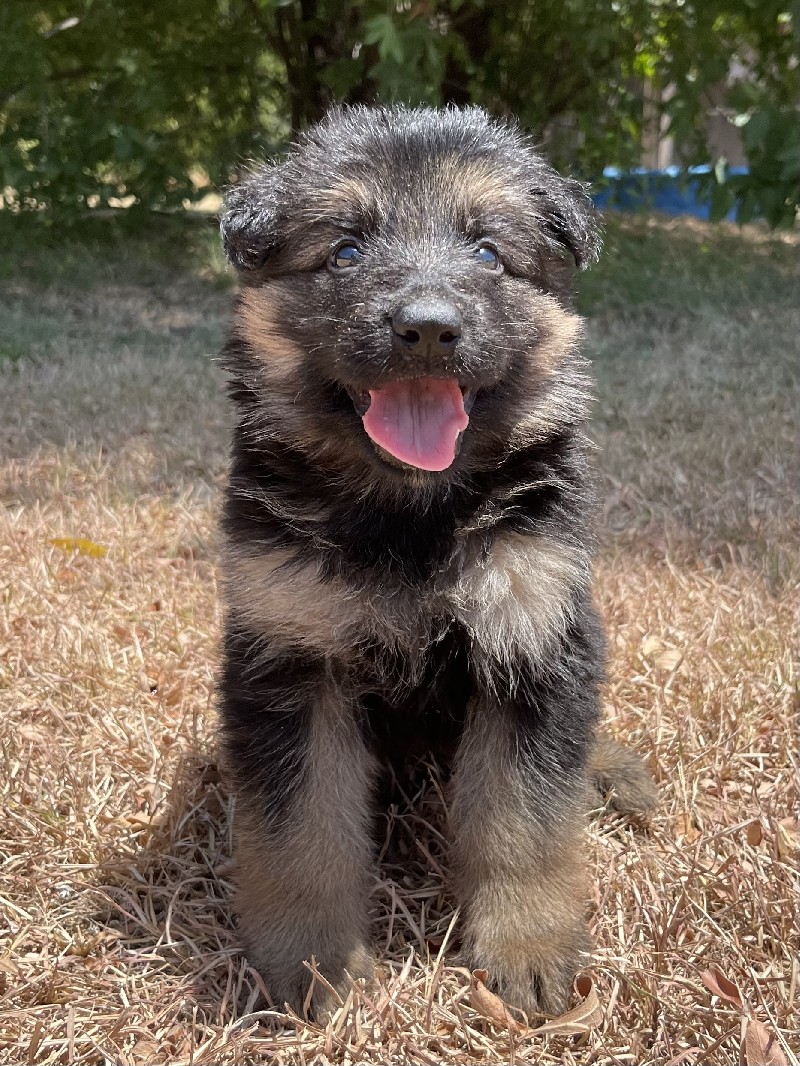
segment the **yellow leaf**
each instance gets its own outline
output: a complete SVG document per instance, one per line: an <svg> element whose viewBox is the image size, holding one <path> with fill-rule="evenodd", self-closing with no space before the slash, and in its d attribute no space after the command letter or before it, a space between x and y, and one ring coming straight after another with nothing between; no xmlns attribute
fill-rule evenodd
<svg viewBox="0 0 800 1066"><path fill-rule="evenodd" d="M85 538L69 536L49 539L49 543L53 546L65 552L77 552L83 555L95 558L101 558L107 555L108 548Z"/></svg>

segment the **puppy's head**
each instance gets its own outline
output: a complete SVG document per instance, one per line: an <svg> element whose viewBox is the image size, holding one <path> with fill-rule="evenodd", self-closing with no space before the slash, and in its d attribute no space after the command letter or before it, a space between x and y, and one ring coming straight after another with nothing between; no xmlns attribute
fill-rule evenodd
<svg viewBox="0 0 800 1066"><path fill-rule="evenodd" d="M359 460L388 475L422 471L440 479L503 455L536 424L553 428L560 418L552 392L560 380L565 418L575 417L576 406L563 390L564 370L574 353L579 323L565 305L567 257L583 268L597 258L599 243L594 213L583 187L552 170L514 127L492 121L480 109L413 110L397 108L336 110L304 136L283 163L257 170L230 191L221 227L226 251L245 283L230 368L250 382L246 391L264 428L304 451Z"/></svg>

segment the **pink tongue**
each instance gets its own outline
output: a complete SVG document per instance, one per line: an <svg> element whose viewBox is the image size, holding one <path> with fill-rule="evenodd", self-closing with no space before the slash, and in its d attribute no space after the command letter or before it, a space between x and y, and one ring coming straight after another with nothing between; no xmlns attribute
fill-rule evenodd
<svg viewBox="0 0 800 1066"><path fill-rule="evenodd" d="M462 392L454 379L419 378L394 382L382 388L370 390L371 403L363 418L364 428L373 442L403 463L429 471L445 470L455 459L455 447L459 433L465 429L469 420L464 408Z"/></svg>

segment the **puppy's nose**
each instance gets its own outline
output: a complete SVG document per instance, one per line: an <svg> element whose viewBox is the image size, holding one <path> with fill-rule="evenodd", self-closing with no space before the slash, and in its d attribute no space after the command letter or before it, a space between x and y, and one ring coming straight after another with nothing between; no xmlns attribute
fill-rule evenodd
<svg viewBox="0 0 800 1066"><path fill-rule="evenodd" d="M391 317L391 322L395 340L404 350L416 355L446 355L453 350L461 334L462 317L458 309L451 303L443 299L435 298L420 298L398 308Z"/></svg>

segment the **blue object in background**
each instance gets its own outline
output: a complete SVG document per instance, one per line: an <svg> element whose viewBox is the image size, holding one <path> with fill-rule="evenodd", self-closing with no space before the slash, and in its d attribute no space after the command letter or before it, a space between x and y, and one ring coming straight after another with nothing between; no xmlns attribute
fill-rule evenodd
<svg viewBox="0 0 800 1066"><path fill-rule="evenodd" d="M628 171L622 171L614 167L606 167L603 172L604 187L597 190L592 196L597 207L626 211L649 209L672 215L689 215L705 220L709 220L711 186L707 176L711 173L711 166L693 166L685 170L676 166L658 170L638 168ZM749 172L743 166L728 169L729 175L741 175ZM726 220L736 221L736 207L727 214Z"/></svg>

